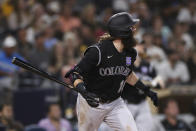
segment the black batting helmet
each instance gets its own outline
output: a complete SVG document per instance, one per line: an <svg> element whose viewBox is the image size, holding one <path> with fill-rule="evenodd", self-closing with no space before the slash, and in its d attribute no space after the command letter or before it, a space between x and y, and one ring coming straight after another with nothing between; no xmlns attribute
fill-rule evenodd
<svg viewBox="0 0 196 131"><path fill-rule="evenodd" d="M134 19L131 14L130 14L126 12L123 12L115 14L113 16L112 15L108 21L107 26L109 33L112 37L119 38L126 38L130 37L130 36L132 32L131 27L137 23L138 21L139 23L139 19Z"/></svg>

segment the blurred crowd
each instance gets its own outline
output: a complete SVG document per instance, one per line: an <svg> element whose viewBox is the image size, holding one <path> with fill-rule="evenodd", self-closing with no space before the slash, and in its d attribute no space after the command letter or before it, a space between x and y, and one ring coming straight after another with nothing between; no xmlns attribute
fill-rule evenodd
<svg viewBox="0 0 196 131"><path fill-rule="evenodd" d="M45 80L37 76L27 72L11 64L11 61L14 56L29 62L53 75L59 79L63 80L64 75L73 65L79 61L84 52L87 47L97 42L100 36L107 31L106 24L109 17L115 13L123 11L130 12L135 18L139 18L140 22L137 26L135 37L139 44L143 43L146 49L146 54L145 59L149 61L154 67L159 75L165 82L167 87L174 85L196 85L196 8L196 0L1 0L0 3L0 90L7 90L1 96L0 103L4 103L5 94L13 90L18 90L26 88L60 86ZM60 107L53 105L48 111L49 117ZM39 125L46 126L51 126L47 119L40 121ZM62 126L66 125L67 130L71 130L67 121L62 119ZM67 96L71 96L66 100L72 100L73 95L67 89ZM57 123L54 122L54 127L59 128ZM21 127L20 124L17 124L17 129ZM74 101L76 96L73 97Z"/></svg>

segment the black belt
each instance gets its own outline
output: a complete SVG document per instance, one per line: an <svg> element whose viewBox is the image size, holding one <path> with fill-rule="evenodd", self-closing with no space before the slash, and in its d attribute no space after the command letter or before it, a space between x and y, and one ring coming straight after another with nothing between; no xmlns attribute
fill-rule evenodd
<svg viewBox="0 0 196 131"><path fill-rule="evenodd" d="M119 98L120 96L110 99L107 99L99 98L99 102L102 104L110 103L115 100Z"/></svg>

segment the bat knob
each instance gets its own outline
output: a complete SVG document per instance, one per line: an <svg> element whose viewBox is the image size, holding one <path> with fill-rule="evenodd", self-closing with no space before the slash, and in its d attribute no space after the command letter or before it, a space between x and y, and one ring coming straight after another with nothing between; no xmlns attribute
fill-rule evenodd
<svg viewBox="0 0 196 131"><path fill-rule="evenodd" d="M17 58L15 57L13 57L12 62L12 63L16 63L15 62Z"/></svg>

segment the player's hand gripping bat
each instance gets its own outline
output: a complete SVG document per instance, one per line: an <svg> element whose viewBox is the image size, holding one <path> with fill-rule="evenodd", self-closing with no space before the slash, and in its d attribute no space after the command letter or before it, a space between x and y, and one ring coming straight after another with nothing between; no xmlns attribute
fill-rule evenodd
<svg viewBox="0 0 196 131"><path fill-rule="evenodd" d="M99 105L99 101L97 97L96 99L95 95L94 97L92 93L88 92L82 93L72 86L66 83L55 78L54 76L50 75L46 72L45 72L34 66L29 63L26 62L15 57L14 57L12 61L12 63L29 71L43 77L55 82L56 82L64 86L64 87L71 88L71 89L76 91L82 94L85 99L87 100L88 104L92 106L93 107L97 107Z"/></svg>

